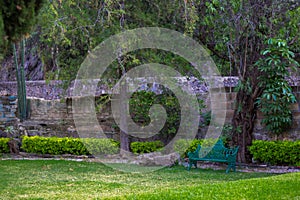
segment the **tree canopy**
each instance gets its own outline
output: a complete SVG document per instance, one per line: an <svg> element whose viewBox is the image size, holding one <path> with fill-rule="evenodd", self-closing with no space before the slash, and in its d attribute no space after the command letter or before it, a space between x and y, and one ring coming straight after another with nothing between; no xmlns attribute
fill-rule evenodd
<svg viewBox="0 0 300 200"><path fill-rule="evenodd" d="M18 0L14 1L1 1L0 4L0 45L1 49L0 56L4 53L7 47L7 43L20 41L24 36L28 36L32 33L32 28L36 23L36 17L42 7L44 0Z"/></svg>

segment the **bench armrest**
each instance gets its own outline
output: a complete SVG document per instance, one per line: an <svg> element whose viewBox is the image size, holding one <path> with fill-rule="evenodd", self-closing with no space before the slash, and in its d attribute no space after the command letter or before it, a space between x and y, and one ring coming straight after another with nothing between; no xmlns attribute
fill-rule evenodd
<svg viewBox="0 0 300 200"><path fill-rule="evenodd" d="M188 152L187 154L189 158L199 158L199 152L201 148L201 146L202 145L198 144L197 149L193 152Z"/></svg>
<svg viewBox="0 0 300 200"><path fill-rule="evenodd" d="M237 146L238 147L226 149L226 157L229 159L227 160L236 161L236 157L238 152L239 147Z"/></svg>

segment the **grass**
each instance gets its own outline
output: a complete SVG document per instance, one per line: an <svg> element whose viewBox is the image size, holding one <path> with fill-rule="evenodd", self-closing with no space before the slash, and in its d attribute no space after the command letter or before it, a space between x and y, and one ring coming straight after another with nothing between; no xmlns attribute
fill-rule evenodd
<svg viewBox="0 0 300 200"><path fill-rule="evenodd" d="M198 169L187 171L182 167L178 166L170 168L165 168L149 173L128 173L114 170L102 164L98 163L81 162L58 160L37 160L33 161L25 160L1 160L0 165L0 199L109 199L219 199L270 199L274 200L279 199L300 199L300 173L295 173L279 175L260 173L241 173L241 172L225 174L223 170L218 171ZM125 165L123 167L132 167Z"/></svg>

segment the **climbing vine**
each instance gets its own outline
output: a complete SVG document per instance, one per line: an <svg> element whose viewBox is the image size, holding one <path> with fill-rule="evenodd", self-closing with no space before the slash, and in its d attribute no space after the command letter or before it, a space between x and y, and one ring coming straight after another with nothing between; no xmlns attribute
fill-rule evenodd
<svg viewBox="0 0 300 200"><path fill-rule="evenodd" d="M294 59L294 53L290 51L286 41L279 39L268 39L268 47L262 51L262 57L256 64L259 69L263 74L260 78L260 86L264 88L262 95L258 98L257 103L259 106L261 111L264 115L262 122L266 127L269 131L277 135L283 132L292 125L292 113L290 109L290 105L296 102L296 98L292 92L291 86L290 86L285 78L289 75L288 68L293 67L300 66Z"/></svg>

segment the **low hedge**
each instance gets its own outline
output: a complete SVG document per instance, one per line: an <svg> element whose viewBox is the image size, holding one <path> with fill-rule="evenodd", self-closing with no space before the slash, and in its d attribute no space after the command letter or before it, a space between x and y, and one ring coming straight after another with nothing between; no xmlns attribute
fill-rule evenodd
<svg viewBox="0 0 300 200"><path fill-rule="evenodd" d="M217 142L217 139L198 139L190 140L180 139L176 141L173 146L174 147L174 151L178 152L182 157L187 157L187 153L195 151L198 146L198 144L203 145L204 143L208 145L211 145ZM225 141L223 140L224 145L226 145Z"/></svg>
<svg viewBox="0 0 300 200"><path fill-rule="evenodd" d="M9 153L10 152L9 149L8 143L10 139L8 138L0 138L0 153Z"/></svg>
<svg viewBox="0 0 300 200"><path fill-rule="evenodd" d="M295 165L300 166L300 140L294 142L292 141L269 141L255 140L249 148L250 152L253 156L254 159L259 162L272 164L273 165Z"/></svg>
<svg viewBox="0 0 300 200"><path fill-rule="evenodd" d="M165 145L160 141L152 141L148 142L132 142L130 145L131 151L136 154L147 153L154 152L159 150Z"/></svg>
<svg viewBox="0 0 300 200"><path fill-rule="evenodd" d="M106 139L86 138L82 139L78 138L72 138L44 137L36 136L30 137L27 136L23 137L21 149L29 153L47 154L56 155L67 154L80 155L103 154L114 154L119 152L119 143L111 139Z"/></svg>
<svg viewBox="0 0 300 200"><path fill-rule="evenodd" d="M88 150L89 152L95 155L100 154L115 154L119 153L120 148L120 144L119 142L112 139L102 138L104 139L89 138L88 138L81 139L85 146Z"/></svg>

